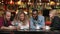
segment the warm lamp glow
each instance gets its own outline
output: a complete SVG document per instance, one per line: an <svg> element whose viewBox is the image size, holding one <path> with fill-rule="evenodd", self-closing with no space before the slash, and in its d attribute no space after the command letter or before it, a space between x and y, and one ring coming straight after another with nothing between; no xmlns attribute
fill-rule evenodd
<svg viewBox="0 0 60 34"><path fill-rule="evenodd" d="M16 12L17 15L18 11L18 9Z"/></svg>
<svg viewBox="0 0 60 34"><path fill-rule="evenodd" d="M11 0L10 0L9 4L13 4L15 3Z"/></svg>
<svg viewBox="0 0 60 34"><path fill-rule="evenodd" d="M49 5L49 3L46 4Z"/></svg>
<svg viewBox="0 0 60 34"><path fill-rule="evenodd" d="M4 2L3 0L1 1Z"/></svg>
<svg viewBox="0 0 60 34"><path fill-rule="evenodd" d="M59 5L59 3L56 4Z"/></svg>
<svg viewBox="0 0 60 34"><path fill-rule="evenodd" d="M40 2L42 1L40 0L39 0Z"/></svg>
<svg viewBox="0 0 60 34"><path fill-rule="evenodd" d="M30 2L31 0L28 1Z"/></svg>
<svg viewBox="0 0 60 34"><path fill-rule="evenodd" d="M28 0L28 5L32 4L31 3L30 1L32 0Z"/></svg>
<svg viewBox="0 0 60 34"><path fill-rule="evenodd" d="M30 3L32 2L28 2L28 5L32 4Z"/></svg>
<svg viewBox="0 0 60 34"><path fill-rule="evenodd" d="M25 14L29 14L25 11L24 12Z"/></svg>
<svg viewBox="0 0 60 34"><path fill-rule="evenodd" d="M51 0L50 5L55 5L55 3L56 2L52 1Z"/></svg>
<svg viewBox="0 0 60 34"><path fill-rule="evenodd" d="M20 0L16 3L19 5L23 4L22 3L21 0Z"/></svg>
<svg viewBox="0 0 60 34"><path fill-rule="evenodd" d="M42 5L42 3L39 4Z"/></svg>

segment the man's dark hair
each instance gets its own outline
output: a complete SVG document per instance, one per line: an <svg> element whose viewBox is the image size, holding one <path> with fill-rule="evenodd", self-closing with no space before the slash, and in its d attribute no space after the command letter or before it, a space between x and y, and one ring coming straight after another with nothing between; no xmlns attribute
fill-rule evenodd
<svg viewBox="0 0 60 34"><path fill-rule="evenodd" d="M37 14L36 18L32 18L35 20L39 19L38 18L38 10L37 9L33 9L32 11L32 15L33 17L33 12L35 12L37 13L36 16Z"/></svg>
<svg viewBox="0 0 60 34"><path fill-rule="evenodd" d="M33 12L37 12L38 14L38 10L37 9L33 9L32 12L33 14Z"/></svg>

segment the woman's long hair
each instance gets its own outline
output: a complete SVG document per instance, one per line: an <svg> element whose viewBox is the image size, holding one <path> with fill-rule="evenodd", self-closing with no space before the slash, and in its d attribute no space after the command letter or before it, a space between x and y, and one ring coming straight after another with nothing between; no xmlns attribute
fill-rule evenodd
<svg viewBox="0 0 60 34"><path fill-rule="evenodd" d="M28 16L23 12L18 12L18 14L16 15L14 20L25 23L28 21L29 21ZM20 15L23 14L24 14L24 20L22 22L20 19Z"/></svg>

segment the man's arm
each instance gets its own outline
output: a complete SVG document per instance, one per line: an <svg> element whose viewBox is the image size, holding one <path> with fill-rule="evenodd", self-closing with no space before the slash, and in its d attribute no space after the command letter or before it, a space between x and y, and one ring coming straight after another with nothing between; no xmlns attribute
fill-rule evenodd
<svg viewBox="0 0 60 34"><path fill-rule="evenodd" d="M2 22L0 22L0 29L3 25Z"/></svg>
<svg viewBox="0 0 60 34"><path fill-rule="evenodd" d="M0 17L0 29L3 25L3 17Z"/></svg>
<svg viewBox="0 0 60 34"><path fill-rule="evenodd" d="M39 22L40 24L39 23L40 28L43 28L45 25L45 19L42 15L39 19L40 20Z"/></svg>
<svg viewBox="0 0 60 34"><path fill-rule="evenodd" d="M35 26L33 25L33 21L31 17L30 20L30 29L35 29Z"/></svg>

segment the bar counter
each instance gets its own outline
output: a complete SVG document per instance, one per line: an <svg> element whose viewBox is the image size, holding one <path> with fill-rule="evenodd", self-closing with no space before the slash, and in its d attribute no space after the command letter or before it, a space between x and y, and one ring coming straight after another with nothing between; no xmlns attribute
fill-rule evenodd
<svg viewBox="0 0 60 34"><path fill-rule="evenodd" d="M55 30L53 31L42 31L44 30L36 31L7 31L9 30L4 31L0 30L0 34L33 34L31 33L36 34L60 34L60 31Z"/></svg>

